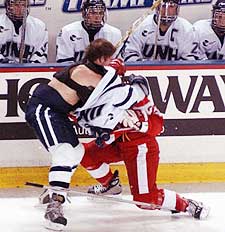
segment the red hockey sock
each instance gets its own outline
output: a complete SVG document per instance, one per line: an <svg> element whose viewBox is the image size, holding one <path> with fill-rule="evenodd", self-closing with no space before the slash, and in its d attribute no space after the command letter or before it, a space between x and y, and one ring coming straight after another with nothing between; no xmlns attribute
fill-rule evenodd
<svg viewBox="0 0 225 232"><path fill-rule="evenodd" d="M109 170L108 174L103 177L99 178L96 178L96 180L104 186L107 186L109 182L112 178L113 176L113 172L112 174L111 170Z"/></svg>
<svg viewBox="0 0 225 232"><path fill-rule="evenodd" d="M177 193L176 196L176 209L177 211L186 212L186 208L187 208L189 204L187 200L187 199L180 197Z"/></svg>

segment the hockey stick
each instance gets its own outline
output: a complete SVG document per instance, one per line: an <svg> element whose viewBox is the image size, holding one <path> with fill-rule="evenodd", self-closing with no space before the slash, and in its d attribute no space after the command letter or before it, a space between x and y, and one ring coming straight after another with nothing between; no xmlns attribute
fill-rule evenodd
<svg viewBox="0 0 225 232"><path fill-rule="evenodd" d="M151 203L142 202L133 200L129 200L120 198L112 197L114 196L98 195L90 193L80 192L72 189L68 189L67 192L74 193L74 194L83 196L90 197L90 196L97 199L101 199L111 201L123 203L126 203L140 206L146 209L148 208L151 209L157 209L161 210L170 211L171 213L175 213L176 211L172 209L167 208L160 205L158 205ZM28 182L26 182L25 185L30 186L47 189L54 189L50 186L48 186L36 183Z"/></svg>
<svg viewBox="0 0 225 232"><path fill-rule="evenodd" d="M21 32L21 38L19 50L19 63L21 63L22 65L23 61L23 58L25 50L25 42L26 26L27 15L28 7L28 1L26 1L25 10L24 8L23 17Z"/></svg>
<svg viewBox="0 0 225 232"><path fill-rule="evenodd" d="M153 50L153 60L156 60L156 54L157 50L158 38L160 26L161 14L161 8L162 8L160 5L159 13L157 21L157 27L155 35L154 52Z"/></svg>
<svg viewBox="0 0 225 232"><path fill-rule="evenodd" d="M125 44L126 44L127 41L130 36L144 20L147 16L149 16L156 7L160 4L162 0L158 0L154 2L150 8L150 10L148 11L135 21L126 33L116 45L115 47L118 48L123 44L123 45L120 49L116 56L116 58L119 56L123 49Z"/></svg>

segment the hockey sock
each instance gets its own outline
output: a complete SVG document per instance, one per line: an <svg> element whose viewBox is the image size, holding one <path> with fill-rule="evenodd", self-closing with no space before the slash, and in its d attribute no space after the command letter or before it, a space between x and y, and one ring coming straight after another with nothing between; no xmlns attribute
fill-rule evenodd
<svg viewBox="0 0 225 232"><path fill-rule="evenodd" d="M186 212L186 208L187 208L189 204L187 200L187 199L180 197L177 193L176 196L176 209L177 211Z"/></svg>

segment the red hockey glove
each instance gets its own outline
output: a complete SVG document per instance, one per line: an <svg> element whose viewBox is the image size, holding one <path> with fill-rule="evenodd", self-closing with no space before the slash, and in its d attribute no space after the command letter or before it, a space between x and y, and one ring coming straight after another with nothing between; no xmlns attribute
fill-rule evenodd
<svg viewBox="0 0 225 232"><path fill-rule="evenodd" d="M133 129L139 132L140 132L144 133L148 131L148 118L147 114L143 114L141 111L129 109L124 112L124 116L120 122L123 127Z"/></svg>
<svg viewBox="0 0 225 232"><path fill-rule="evenodd" d="M146 118L146 114L148 118L148 134L152 136L156 136L162 133L164 130L163 124L164 124L163 116L162 115L155 105L146 97L144 99L133 106L132 109L134 109L135 113L136 112L142 111L141 112ZM140 121L143 121L144 120L140 118L140 115L139 117ZM144 119L145 122L147 120L145 119Z"/></svg>
<svg viewBox="0 0 225 232"><path fill-rule="evenodd" d="M72 122L77 123L77 118L74 114L70 113L69 112L68 117Z"/></svg>
<svg viewBox="0 0 225 232"><path fill-rule="evenodd" d="M116 71L117 74L123 76L125 75L126 69L125 64L123 60L119 58L115 58L117 59L112 59L109 65L109 66L113 67Z"/></svg>

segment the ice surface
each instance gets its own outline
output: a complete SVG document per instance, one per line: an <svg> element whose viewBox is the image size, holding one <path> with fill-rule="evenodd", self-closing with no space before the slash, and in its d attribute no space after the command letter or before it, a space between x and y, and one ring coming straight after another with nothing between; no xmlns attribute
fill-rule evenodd
<svg viewBox="0 0 225 232"><path fill-rule="evenodd" d="M68 219L68 225L65 231L84 232L225 232L225 218L224 214L225 204L225 192L208 193L204 192L205 193L185 193L183 196L203 202L211 207L210 215L206 221L199 221L184 213L172 215L170 212L154 210L155 211L142 210L131 204L114 202L105 200L93 199L85 197L71 197L72 203L66 203L64 210L65 215ZM44 228L44 217L45 207L38 205L38 202L37 198L0 198L0 231L5 232L42 232L50 231ZM131 196L124 196L123 194L122 198L131 199Z"/></svg>

